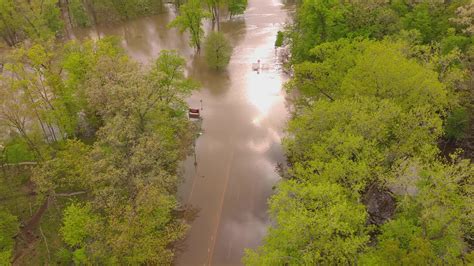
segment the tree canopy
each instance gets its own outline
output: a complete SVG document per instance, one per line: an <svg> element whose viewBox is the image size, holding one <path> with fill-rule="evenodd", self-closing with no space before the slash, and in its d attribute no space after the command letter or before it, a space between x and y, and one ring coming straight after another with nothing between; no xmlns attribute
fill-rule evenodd
<svg viewBox="0 0 474 266"><path fill-rule="evenodd" d="M204 44L205 56L206 60L208 64L211 68L222 69L226 67L229 63L232 53L232 48L228 41L222 33L218 32L211 32L207 37Z"/></svg>
<svg viewBox="0 0 474 266"><path fill-rule="evenodd" d="M188 31L190 35L190 46L195 48L200 52L201 46L201 42L204 35L204 31L202 27L203 19L211 17L209 13L202 8L202 4L200 0L189 0L184 4L180 6L179 10L179 14L169 25L169 27L176 27L182 32Z"/></svg>
<svg viewBox="0 0 474 266"><path fill-rule="evenodd" d="M248 265L306 265L329 264L394 265L417 265L436 264L459 265L472 263L472 201L473 171L469 148L448 155L444 150L446 140L461 143L462 138L469 139L468 124L472 119L472 87L469 82L472 41L469 31L472 20L466 17L471 7L466 1L436 2L421 1L417 2L396 1L384 2L302 0L298 3L294 21L284 33L292 52L289 68L293 75L286 87L292 100L293 114L287 128L287 135L283 142L288 161L283 177L269 201L272 224L261 246L254 250L247 250L242 262Z"/></svg>

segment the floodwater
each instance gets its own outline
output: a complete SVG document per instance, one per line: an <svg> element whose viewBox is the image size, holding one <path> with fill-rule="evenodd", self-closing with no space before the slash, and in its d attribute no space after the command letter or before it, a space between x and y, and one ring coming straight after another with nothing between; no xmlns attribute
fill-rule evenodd
<svg viewBox="0 0 474 266"><path fill-rule="evenodd" d="M195 152L183 164L184 181L180 186L178 194L182 204L191 206L197 212L187 236L181 245L175 264L180 265L240 265L245 248L255 248L260 244L269 224L267 200L272 193L272 188L280 179L275 170L278 163L284 163L285 159L281 147L282 134L288 115L285 103L285 94L282 88L285 78L278 63L277 52L274 47L277 31L282 29L292 8L291 4L285 4L278 0L250 0L248 9L244 15L222 22L221 29L232 43L234 50L231 61L226 71L218 72L208 68L201 56L195 54L188 44L188 36L166 27L175 15L172 11L157 16L149 17L117 25L75 32L79 38L88 37L95 38L106 35L117 35L123 38L122 44L133 58L145 64L153 61L161 49L174 49L187 59L187 69L190 76L201 83L202 89L191 96L188 102L191 108L202 108L202 134L195 142ZM262 69L258 72L252 70L252 65L261 60Z"/></svg>

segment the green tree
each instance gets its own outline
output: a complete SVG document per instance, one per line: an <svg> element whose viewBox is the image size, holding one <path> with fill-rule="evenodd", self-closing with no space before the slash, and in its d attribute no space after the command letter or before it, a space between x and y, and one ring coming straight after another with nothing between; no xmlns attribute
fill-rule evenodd
<svg viewBox="0 0 474 266"><path fill-rule="evenodd" d="M290 31L291 44L292 48L292 57L295 62L301 62L308 58L308 53L311 48L326 41L336 40L346 35L348 26L345 17L347 9L343 2L335 0L316 0L303 0L299 6L295 19L294 30Z"/></svg>
<svg viewBox="0 0 474 266"><path fill-rule="evenodd" d="M12 58L13 62L6 65L5 68L12 73L12 78L5 78L2 83L5 91L14 95L18 95L16 99L6 99L14 102L6 104L12 105L16 105L18 109L25 108L24 115L28 117L30 123L34 122L44 135L44 139L51 143L74 135L78 120L77 115L79 111L77 100L77 96L73 90L65 86L61 76L62 68L58 62L61 52L52 52L59 47L52 43L43 44L35 44L30 47L27 46L18 48L13 54Z"/></svg>
<svg viewBox="0 0 474 266"><path fill-rule="evenodd" d="M333 42L327 42L314 47L309 53L313 60L294 65L294 78L290 80L286 86L290 91L297 90L303 94L298 100L303 106L308 104L314 100L324 98L332 101L341 95L341 85L344 78L350 69L354 67L357 59L360 55L372 42L360 39L352 41L347 39L341 39Z"/></svg>
<svg viewBox="0 0 474 266"><path fill-rule="evenodd" d="M464 239L464 234L469 232L472 222L473 214L469 199L472 195L473 177L473 168L468 161L461 161L451 165L444 165L438 162L423 164L416 160L403 163L390 181L391 185L400 198L399 208L396 217L381 227L382 232L378 237L378 244L362 257L362 264L403 265L440 264L458 265L463 263L461 258L467 254L466 243Z"/></svg>
<svg viewBox="0 0 474 266"><path fill-rule="evenodd" d="M85 205L77 203L72 203L64 209L63 216L63 224L60 229L60 231L62 238L72 251L70 254L67 250L63 251L66 261L72 260L75 264L86 264L91 261L86 252L86 246L92 241L94 233L100 233L97 230L100 221L99 216L94 214L90 204Z"/></svg>
<svg viewBox="0 0 474 266"><path fill-rule="evenodd" d="M186 104L184 101L185 98L190 96L192 92L198 88L198 84L190 79L186 78L185 71L186 61L175 51L162 50L159 55L153 66L151 71L148 75L148 79L156 91L150 92L152 93L161 100L167 105L171 104L179 107L177 108L185 108Z"/></svg>
<svg viewBox="0 0 474 266"><path fill-rule="evenodd" d="M179 14L169 25L169 27L176 27L182 32L189 31L190 35L190 46L196 48L199 53L201 47L201 41L204 34L204 31L202 27L202 23L203 19L210 17L209 13L204 10L200 0L189 0L184 4L180 6L180 10Z"/></svg>
<svg viewBox="0 0 474 266"><path fill-rule="evenodd" d="M0 3L0 34L5 41L9 46L13 46L26 38L43 41L47 40L61 33L63 27L63 23L61 19L60 12L56 0L40 0L24 1L2 0Z"/></svg>
<svg viewBox="0 0 474 266"><path fill-rule="evenodd" d="M365 207L353 200L343 188L335 184L322 182L317 184L310 182L299 183L294 181L284 181L278 185L278 193L270 201L270 214L276 224L269 231L264 241L264 246L254 251L246 250L246 254L243 260L246 265L283 265L287 264L302 265L329 264L333 263L350 264L365 246L369 239L365 226L366 218Z"/></svg>
<svg viewBox="0 0 474 266"><path fill-rule="evenodd" d="M246 0L227 0L227 6L228 12L231 18L236 15L239 15L244 13L247 7L248 3L248 1Z"/></svg>
<svg viewBox="0 0 474 266"><path fill-rule="evenodd" d="M439 81L439 75L434 71L422 65L415 60L407 58L401 51L404 47L399 44L385 41L381 42L375 42L363 40L355 40L351 41L343 39L333 42L327 42L312 49L310 53L315 62L306 62L295 65L295 78L287 85L289 89L297 89L303 94L299 101L306 106L316 99L334 100L343 97L362 95L373 96L383 99L391 99L401 104L408 109L430 106L436 109L431 112L434 116L439 111L445 110L448 106L448 98L446 86Z"/></svg>
<svg viewBox="0 0 474 266"><path fill-rule="evenodd" d="M177 207L176 193L178 181L178 166L188 153L190 145L195 135L193 126L187 119L187 106L185 100L199 85L185 76L185 60L173 51L162 51L150 70L145 71L141 66L128 58L118 46L114 39L106 39L95 42L91 41L82 44L71 42L55 53L40 45L19 50L16 55L21 60L8 66L15 71L15 76L2 80L2 95L23 97L1 97L0 118L12 128L25 133L24 143L32 137L30 126L39 126L41 121L47 121L56 129L62 120L45 120L51 116L40 116L51 113L65 116L69 113L55 112L63 101L59 101L63 91L70 91L71 100L76 104L73 114L77 116L84 112L92 113L100 120L90 146L79 140L58 139L47 145L48 149L34 171L32 179L39 194L53 200L62 197L76 197L76 202L65 209L63 223L60 233L68 248L55 252L58 259L67 263L88 264L116 264L124 261L128 264L171 264L174 252L170 247L173 242L183 238L188 226L174 215ZM64 71L64 75L56 74L57 69Z"/></svg>
<svg viewBox="0 0 474 266"><path fill-rule="evenodd" d="M23 138L19 137L12 137L5 145L3 152L4 158L6 163L15 163L28 162L32 162L36 160L35 153L31 149L28 144Z"/></svg>
<svg viewBox="0 0 474 266"><path fill-rule="evenodd" d="M218 69L223 69L229 64L232 53L232 48L228 41L222 33L218 32L211 32L207 37L204 44L205 57L207 62L210 67Z"/></svg>
<svg viewBox="0 0 474 266"><path fill-rule="evenodd" d="M461 108L460 108L453 110L448 116L446 120L445 127L445 129L446 137L451 140L459 140L464 139L462 138L466 136L467 127L468 129L469 117L468 113L465 109Z"/></svg>
<svg viewBox="0 0 474 266"><path fill-rule="evenodd" d="M391 8L387 2L379 1L373 1L369 2L365 1L352 1L348 7L348 11L345 15L348 22L348 26L350 29L349 36L361 36L380 39L387 35L395 33L401 28L400 18L396 11Z"/></svg>
<svg viewBox="0 0 474 266"><path fill-rule="evenodd" d="M100 60L110 60L111 64L122 64L123 61L128 61L124 51L121 49L117 38L111 37L107 37L97 41L87 41L83 43L79 43L74 41L69 42L65 45L63 58L61 64L62 68L68 73L64 81L65 87L70 91L74 92L77 107L80 112L81 119L78 120L77 135L81 137L92 138L96 130L101 126L103 122L98 114L98 107L90 103L87 99L87 82L89 78L95 70Z"/></svg>
<svg viewBox="0 0 474 266"><path fill-rule="evenodd" d="M72 21L78 23L75 25L82 26L87 23L96 24L101 24L127 20L148 15L156 14L162 11L163 4L163 0L83 0L79 1L75 0L69 0L68 5L70 12L72 15Z"/></svg>
<svg viewBox="0 0 474 266"><path fill-rule="evenodd" d="M35 169L35 172L32 179L37 186L37 191L48 196L54 196L58 194L83 193L87 192L89 188L91 180L91 169L92 161L89 156L90 147L77 140L68 140L62 145L63 147L57 150L55 157L43 163Z"/></svg>
<svg viewBox="0 0 474 266"><path fill-rule="evenodd" d="M0 264L5 265L9 265L11 262L14 244L13 236L17 233L19 224L18 226L17 218L11 214L6 210L0 207Z"/></svg>
<svg viewBox="0 0 474 266"><path fill-rule="evenodd" d="M246 0L204 0L207 6L211 15L213 25L217 25L217 30L220 31L220 10L226 7L230 17L231 18L236 15L243 14L246 9L248 4Z"/></svg>
<svg viewBox="0 0 474 266"><path fill-rule="evenodd" d="M269 201L273 223L261 247L253 251L247 250L243 262L249 265L293 265L342 264L382 265L469 264L472 260L469 244L472 237L472 167L469 161L459 161L455 155L450 158L450 162L438 161L439 151L438 144L445 131L458 136L465 126L466 114L459 112L470 97L466 84L470 43L468 33L471 22L469 5L463 0L442 3L399 1L384 2L351 1L303 0L298 2L294 24L285 34L290 38L294 75L287 85L295 107L283 144L288 158L288 168L284 173L284 178ZM396 210L383 200L379 200L376 212L367 200L375 195L370 190L374 186L381 188L384 199L392 197L396 205ZM374 217L387 210L394 211L385 221L372 223ZM351 213L351 217L343 216L344 212Z"/></svg>
<svg viewBox="0 0 474 266"><path fill-rule="evenodd" d="M61 170L68 160L61 155L56 158L62 162L52 164L54 171L48 172L63 172L73 180L81 179L87 191L91 192L90 207L80 220L70 215L66 224L72 225L89 221L89 216L98 217L91 227L87 227L83 230L63 229L63 237L69 237L68 244L73 250L73 259L82 263L115 264L124 261L128 264L170 264L173 257L173 251L169 248L171 243L183 237L187 227L184 222L176 219L172 213L177 206L175 196L178 179L178 164L186 155L193 136L190 124L186 117L184 97L196 88L196 84L184 76L185 61L174 52L163 51L149 72L142 71L139 65L125 58L120 59L121 64L113 64L114 59L109 57L99 57L97 63L91 66L93 70L85 76L87 102L96 108L104 123L97 133L97 139L90 152L86 151L87 157L79 160L85 162L83 169L67 167L67 171ZM56 178L60 184L66 183Z"/></svg>
<svg viewBox="0 0 474 266"><path fill-rule="evenodd" d="M115 203L113 207L104 209L106 215L101 224L100 231L95 232L103 235L97 236L89 246L90 255L96 263L114 263L125 262L128 264L143 264L164 265L171 264L173 257L173 251L169 248L170 244L177 240L182 239L186 230L186 227L183 222L175 220L172 214L177 205L173 195L166 196L163 192L162 188L156 185L143 185L133 199L127 202Z"/></svg>
<svg viewBox="0 0 474 266"><path fill-rule="evenodd" d="M72 25L76 27L86 27L91 25L92 23L86 8L83 1L79 0L69 0L67 8L69 9L71 20Z"/></svg>
<svg viewBox="0 0 474 266"><path fill-rule="evenodd" d="M427 2L423 2L416 5L411 12L407 13L403 19L404 27L407 29L415 29L419 30L422 35L424 43L427 43L433 40L439 40L439 38L445 34L449 26L448 21L443 13L443 9L446 8L441 4L434 4L432 5Z"/></svg>
<svg viewBox="0 0 474 266"><path fill-rule="evenodd" d="M376 43L365 50L363 54L358 59L354 68L350 69L340 86L345 96L364 95L372 95L381 98L389 98L399 103L408 110L429 106L433 108L432 112L438 112L443 110L448 107L447 91L444 85L438 79L438 74L430 69L424 67L413 60L408 59L392 45L383 43Z"/></svg>
<svg viewBox="0 0 474 266"><path fill-rule="evenodd" d="M3 39L9 46L13 46L21 40L23 22L17 12L15 8L15 2L7 0L2 0L0 3L0 14L1 18L0 23L0 32Z"/></svg>
<svg viewBox="0 0 474 266"><path fill-rule="evenodd" d="M62 237L66 244L73 248L79 248L83 247L88 240L92 237L92 230L94 226L97 222L97 217L94 217L92 213L92 209L90 205L83 205L75 203L71 203L64 211L63 224L60 230Z"/></svg>
<svg viewBox="0 0 474 266"><path fill-rule="evenodd" d="M422 154L429 158L438 152L436 140L442 132L441 118L432 118L421 121L417 113L413 113L406 111L400 106L389 100L378 101L371 97L364 98L359 97L354 100L348 99L343 99L332 102L321 100L315 103L313 107L308 109L290 122L288 129L289 137L283 141L289 161L294 167L290 170L290 174L295 174L297 178L305 180L315 178L335 182L355 192L361 192L371 183L379 181L384 174L397 160L410 156Z"/></svg>

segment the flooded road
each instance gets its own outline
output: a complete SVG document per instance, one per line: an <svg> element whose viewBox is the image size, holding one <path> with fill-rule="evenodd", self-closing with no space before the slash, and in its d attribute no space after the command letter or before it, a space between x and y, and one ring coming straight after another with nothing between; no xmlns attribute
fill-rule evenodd
<svg viewBox="0 0 474 266"><path fill-rule="evenodd" d="M145 64L154 60L161 49L174 49L187 59L189 76L201 83L202 89L192 95L188 101L191 108L202 108L202 134L195 143L195 155L190 156L183 164L184 180L179 189L180 200L198 211L176 260L176 265L240 265L245 248L255 248L260 244L269 223L267 211L267 199L272 193L272 188L279 178L275 170L277 164L285 161L281 147L282 130L288 117L282 85L285 79L279 67L274 45L277 31L282 29L287 20L289 7L278 0L250 0L245 15L221 23L221 30L232 43L234 50L231 61L226 71L217 72L208 68L201 56L195 55L193 50L188 46L188 36L166 27L174 16L173 12L128 22L124 24L99 28L94 31L76 32L79 37L88 36L92 38L107 35L117 35L123 38L123 45L131 56ZM259 73L252 70L252 65L261 59L262 69Z"/></svg>

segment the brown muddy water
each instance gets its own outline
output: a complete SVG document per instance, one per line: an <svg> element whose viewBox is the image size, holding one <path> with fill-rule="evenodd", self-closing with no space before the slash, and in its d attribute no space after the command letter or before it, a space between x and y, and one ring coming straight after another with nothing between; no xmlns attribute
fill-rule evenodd
<svg viewBox="0 0 474 266"><path fill-rule="evenodd" d="M244 15L222 22L221 29L232 43L234 50L231 61L226 71L219 72L209 69L200 55L196 55L188 44L188 36L166 26L175 15L171 8L164 14L116 25L75 32L78 38L88 37L96 39L100 36L117 35L122 38L122 44L132 57L145 64L154 61L161 49L174 49L187 59L187 69L190 76L201 83L202 89L187 99L191 108L202 108L202 134L195 142L195 155L191 155L183 164L184 182L180 185L178 194L182 204L190 206L197 211L195 219L191 223L191 228L181 246L181 251L177 254L176 265L240 265L245 248L255 248L260 244L269 224L267 201L279 177L275 170L277 164L285 161L281 146L283 129L289 115L285 103L285 94L282 88L285 78L278 63L277 52L274 47L277 31L282 29L293 6L278 0L250 0L248 9ZM261 60L262 68L260 72L252 71L252 65Z"/></svg>

